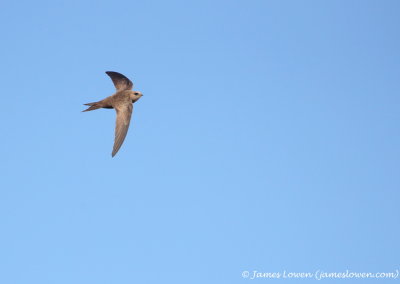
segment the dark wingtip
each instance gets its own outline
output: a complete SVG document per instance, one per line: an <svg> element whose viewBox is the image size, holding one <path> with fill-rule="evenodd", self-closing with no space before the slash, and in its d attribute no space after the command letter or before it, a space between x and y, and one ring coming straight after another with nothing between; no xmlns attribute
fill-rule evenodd
<svg viewBox="0 0 400 284"><path fill-rule="evenodd" d="M107 71L105 72L108 76L117 75L125 77L123 74L115 71Z"/></svg>

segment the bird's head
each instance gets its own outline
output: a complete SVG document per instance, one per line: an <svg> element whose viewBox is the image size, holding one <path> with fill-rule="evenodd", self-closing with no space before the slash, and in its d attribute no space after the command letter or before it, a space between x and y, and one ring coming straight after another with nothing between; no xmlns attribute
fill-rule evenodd
<svg viewBox="0 0 400 284"><path fill-rule="evenodd" d="M140 99L143 95L141 92L137 91L132 91L130 95L130 97L132 100L134 102Z"/></svg>

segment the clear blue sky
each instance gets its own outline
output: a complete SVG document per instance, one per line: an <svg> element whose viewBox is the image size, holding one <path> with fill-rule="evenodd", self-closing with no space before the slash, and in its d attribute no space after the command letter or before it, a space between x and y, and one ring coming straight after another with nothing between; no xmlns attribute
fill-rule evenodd
<svg viewBox="0 0 400 284"><path fill-rule="evenodd" d="M399 269L400 107L400 5L398 1L75 1L1 1L0 6L1 108L0 251L0 284L169 283L266 283L282 281L265 279L251 280L241 278L242 271L280 272L284 270L300 272L326 271L389 272ZM129 133L118 155L111 159L115 118L114 110L98 110L82 114L83 103L99 100L113 93L114 87L104 71L119 71L130 78L145 96L136 104ZM331 282L361 283L355 280L325 280ZM391 280L370 280L374 283L395 283Z"/></svg>

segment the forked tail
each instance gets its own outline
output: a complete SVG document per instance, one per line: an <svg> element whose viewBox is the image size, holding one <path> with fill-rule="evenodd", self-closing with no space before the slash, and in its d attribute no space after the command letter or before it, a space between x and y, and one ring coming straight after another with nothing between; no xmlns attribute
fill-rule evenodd
<svg viewBox="0 0 400 284"><path fill-rule="evenodd" d="M83 110L83 112L95 110L101 108L102 108L102 106L100 102L95 102L91 103L83 104L88 106L90 107L85 110Z"/></svg>

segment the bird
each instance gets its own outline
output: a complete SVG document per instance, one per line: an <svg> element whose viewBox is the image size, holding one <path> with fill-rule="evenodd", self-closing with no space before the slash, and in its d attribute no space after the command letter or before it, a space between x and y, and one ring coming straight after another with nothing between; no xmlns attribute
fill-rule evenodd
<svg viewBox="0 0 400 284"><path fill-rule="evenodd" d="M115 136L112 154L112 158L116 155L123 143L127 134L133 109L133 104L139 100L144 95L138 91L133 91L133 82L120 73L112 71L106 71L105 73L110 77L117 91L112 95L100 101L83 104L90 107L82 111L83 112L92 111L100 108L111 109L116 109L116 117Z"/></svg>

